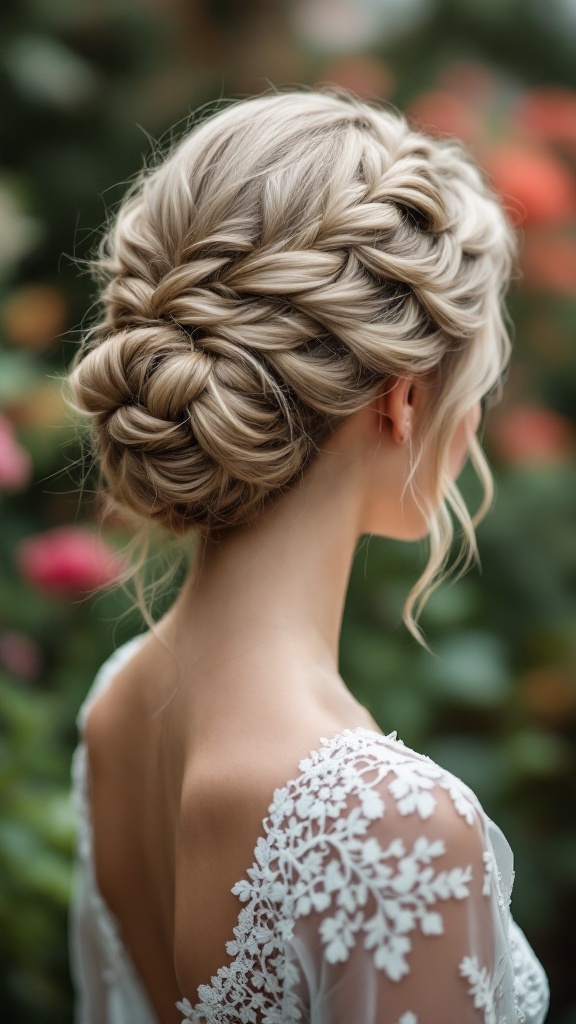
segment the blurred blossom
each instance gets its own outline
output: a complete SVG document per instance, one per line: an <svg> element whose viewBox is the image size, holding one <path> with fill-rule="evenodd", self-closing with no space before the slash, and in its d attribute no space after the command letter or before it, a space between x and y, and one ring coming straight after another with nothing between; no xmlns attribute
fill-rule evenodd
<svg viewBox="0 0 576 1024"><path fill-rule="evenodd" d="M29 454L20 445L16 439L10 421L0 414L0 490L13 491L19 491L25 488L30 481L32 470L32 464Z"/></svg>
<svg viewBox="0 0 576 1024"><path fill-rule="evenodd" d="M546 372L547 365L555 367L565 367L572 373L573 361L573 331L569 321L552 311L547 302L539 308L534 308L531 316L522 329L522 342L526 344L526 352L530 351L534 353L542 372Z"/></svg>
<svg viewBox="0 0 576 1024"><path fill-rule="evenodd" d="M41 668L41 657L39 648L32 639L23 633L12 631L2 631L0 635L0 667L12 675L25 679L36 679L39 675Z"/></svg>
<svg viewBox="0 0 576 1024"><path fill-rule="evenodd" d="M61 425L65 419L71 415L69 408L64 400L62 384L49 381L33 387L22 396L8 402L7 406L12 422L17 425L44 428Z"/></svg>
<svg viewBox="0 0 576 1024"><path fill-rule="evenodd" d="M393 73L387 65L375 58L361 55L337 58L325 66L318 82L334 83L364 97L376 97L381 99L390 96L394 89L394 80Z"/></svg>
<svg viewBox="0 0 576 1024"><path fill-rule="evenodd" d="M561 296L576 296L576 235L571 236L545 235L540 232L532 231L525 236L521 252L521 268L527 285L543 289Z"/></svg>
<svg viewBox="0 0 576 1024"><path fill-rule="evenodd" d="M468 100L460 97L444 89L435 89L422 94L405 109L410 120L417 123L420 128L427 131L433 129L442 134L454 135L469 143L479 138L483 132L483 123L477 111L473 108Z"/></svg>
<svg viewBox="0 0 576 1024"><path fill-rule="evenodd" d="M514 123L544 142L556 142L566 144L571 152L576 155L576 92L559 86L548 86L529 90L523 95L514 112Z"/></svg>
<svg viewBox="0 0 576 1024"><path fill-rule="evenodd" d="M513 142L505 142L489 150L483 157L483 164L492 180L492 184L502 196L511 215L526 227L538 224L560 223L576 214L576 185L573 174L560 160L544 150Z"/></svg>
<svg viewBox="0 0 576 1024"><path fill-rule="evenodd" d="M349 52L372 46L376 43L389 43L411 29L435 8L434 0L297 0L293 7L293 22L295 30L305 43L324 51Z"/></svg>
<svg viewBox="0 0 576 1024"><path fill-rule="evenodd" d="M124 563L116 553L94 533L82 527L61 527L22 541L17 549L16 560L20 571L27 581L42 591L70 595L93 590L105 586L115 580L124 567Z"/></svg>
<svg viewBox="0 0 576 1024"><path fill-rule="evenodd" d="M438 79L440 87L463 99L478 105L486 106L496 98L498 86L497 78L495 72L483 62L471 60L461 60L450 63L440 72Z"/></svg>
<svg viewBox="0 0 576 1024"><path fill-rule="evenodd" d="M20 288L8 296L1 310L2 324L7 340L14 344L28 348L44 349L50 346L60 334L65 326L67 311L66 303L62 292L54 286L43 284L31 284Z"/></svg>
<svg viewBox="0 0 576 1024"><path fill-rule="evenodd" d="M530 462L550 462L569 458L575 453L575 441L573 428L569 421L558 413L540 406L526 404L512 407L494 416L490 421L489 435L492 447L501 462L511 464Z"/></svg>
<svg viewBox="0 0 576 1024"><path fill-rule="evenodd" d="M521 684L521 690L524 702L531 712L548 723L561 725L565 724L567 718L576 717L576 677L553 667L538 667L526 673Z"/></svg>

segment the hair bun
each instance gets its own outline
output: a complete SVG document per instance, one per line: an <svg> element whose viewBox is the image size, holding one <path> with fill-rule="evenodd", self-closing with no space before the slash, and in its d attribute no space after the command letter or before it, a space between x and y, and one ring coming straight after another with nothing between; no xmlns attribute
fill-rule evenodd
<svg viewBox="0 0 576 1024"><path fill-rule="evenodd" d="M245 520L248 507L256 510L270 490L281 486L300 470L309 448L307 437L295 429L296 417L286 418L286 399L269 371L255 359L250 360L230 342L213 336L196 340L176 323L158 322L153 325L121 328L88 352L71 373L69 380L75 407L93 418L100 461L114 501L142 517L151 518L177 533L193 525L217 527Z"/></svg>

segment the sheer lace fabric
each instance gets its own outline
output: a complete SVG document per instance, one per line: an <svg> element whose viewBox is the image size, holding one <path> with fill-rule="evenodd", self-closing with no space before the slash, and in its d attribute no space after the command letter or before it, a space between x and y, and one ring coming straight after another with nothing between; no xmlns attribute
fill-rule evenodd
<svg viewBox="0 0 576 1024"><path fill-rule="evenodd" d="M545 973L509 910L514 874L512 852L501 830L487 817L473 792L462 782L426 757L407 748L399 738L359 727L320 741L322 746L300 762L297 776L275 792L254 851L254 863L231 890L239 899L239 921L225 948L233 963L176 1004L183 1024L297 1024L543 1024L550 998ZM76 1024L158 1024L142 984L122 943L119 927L98 892L93 868L85 747L81 741L72 762L79 830L75 888L71 909L71 962L77 993ZM115 653L100 671L77 719L81 731L91 701L132 652L139 636Z"/></svg>

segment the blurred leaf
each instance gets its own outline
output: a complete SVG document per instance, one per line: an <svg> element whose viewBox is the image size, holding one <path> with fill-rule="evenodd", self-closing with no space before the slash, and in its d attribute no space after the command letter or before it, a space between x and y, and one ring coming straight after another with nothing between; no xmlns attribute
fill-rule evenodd
<svg viewBox="0 0 576 1024"><path fill-rule="evenodd" d="M40 369L32 356L25 352L15 351L5 351L0 350L0 405L4 405L27 392L41 379Z"/></svg>
<svg viewBox="0 0 576 1024"><path fill-rule="evenodd" d="M436 657L427 665L427 673L436 693L463 703L485 707L499 706L507 699L511 691L511 681L506 662L506 649L503 642L491 634L468 630L444 639L435 646Z"/></svg>
<svg viewBox="0 0 576 1024"><path fill-rule="evenodd" d="M463 781L475 791L482 803L493 805L512 784L514 777L508 758L497 742L493 737L455 736L441 736L427 743L427 755Z"/></svg>
<svg viewBox="0 0 576 1024"><path fill-rule="evenodd" d="M8 179L5 175L0 175L0 235L2 242L0 249L0 280L8 278L20 260L37 245L42 238L44 233L43 225L36 219L30 216L21 209Z"/></svg>
<svg viewBox="0 0 576 1024"><path fill-rule="evenodd" d="M535 729L527 729L517 731L506 738L502 745L502 751L521 778L534 775L555 775L566 770L573 760L569 746L561 737Z"/></svg>
<svg viewBox="0 0 576 1024"><path fill-rule="evenodd" d="M92 67L59 40L40 35L22 34L11 42L10 49L4 53L5 68L23 98L45 105L71 110L94 98L98 88L98 79Z"/></svg>

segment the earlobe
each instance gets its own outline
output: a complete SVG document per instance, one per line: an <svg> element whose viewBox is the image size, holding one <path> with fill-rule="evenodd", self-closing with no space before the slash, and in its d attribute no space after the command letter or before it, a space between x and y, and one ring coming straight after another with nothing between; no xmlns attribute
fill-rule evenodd
<svg viewBox="0 0 576 1024"><path fill-rule="evenodd" d="M390 420L391 431L393 440L400 445L408 442L412 434L413 426L413 407L414 389L412 381L406 378L397 378L387 392L380 399L382 413Z"/></svg>

